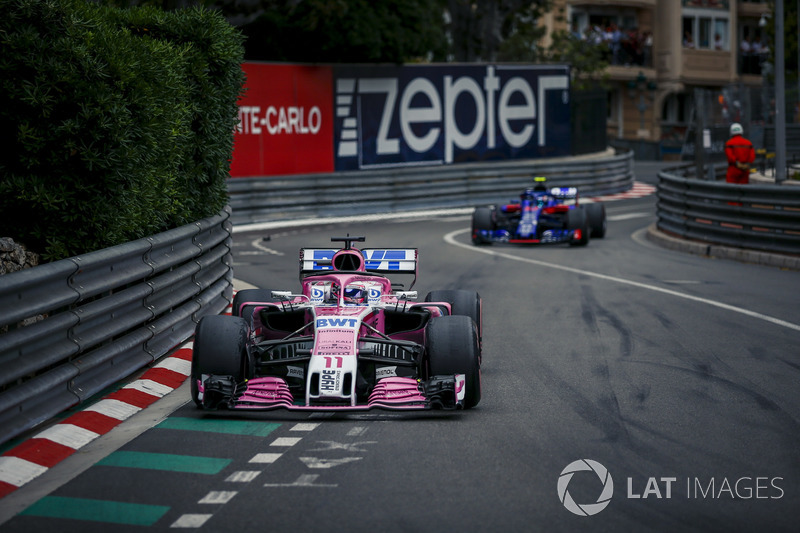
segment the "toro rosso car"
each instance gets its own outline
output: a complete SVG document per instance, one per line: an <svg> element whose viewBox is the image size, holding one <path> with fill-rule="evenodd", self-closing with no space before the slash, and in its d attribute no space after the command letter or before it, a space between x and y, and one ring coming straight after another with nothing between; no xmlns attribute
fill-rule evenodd
<svg viewBox="0 0 800 533"><path fill-rule="evenodd" d="M206 409L233 409L264 410L282 408L291 410L458 409L475 407L481 396L480 370L481 356L481 299L476 292L465 290L438 290L429 293L423 302L415 302L418 292L410 290L417 278L417 249L356 249L351 243L365 241L364 237L331 238L344 243L343 249L300 249L300 292L257 289L241 290L234 296L232 316L204 316L196 327L191 375L191 395L197 406ZM414 275L408 291L388 280L388 274Z"/></svg>
<svg viewBox="0 0 800 533"><path fill-rule="evenodd" d="M548 189L544 186L545 178L536 178L537 186L527 189L520 195L520 202L497 206L477 207L473 213L472 220L472 242L477 245L490 244L494 242L502 242L526 244L553 243L566 243L582 246L588 244L590 238L604 238L606 231L606 217L604 204L598 203L579 205L577 187L555 187Z"/></svg>

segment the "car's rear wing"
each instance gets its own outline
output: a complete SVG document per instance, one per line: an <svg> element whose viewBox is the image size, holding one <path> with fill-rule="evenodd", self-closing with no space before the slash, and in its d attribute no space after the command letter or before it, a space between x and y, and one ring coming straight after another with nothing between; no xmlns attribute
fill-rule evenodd
<svg viewBox="0 0 800 533"><path fill-rule="evenodd" d="M353 248L346 250L310 248L301 248L300 253L300 277L321 271L335 271L333 258L338 252L349 253L358 252L363 260L363 271L380 274L413 274L416 281L418 257L418 250L414 248L410 249L357 249Z"/></svg>
<svg viewBox="0 0 800 533"><path fill-rule="evenodd" d="M552 187L549 192L552 197L559 199L576 199L578 196L578 189L575 187Z"/></svg>

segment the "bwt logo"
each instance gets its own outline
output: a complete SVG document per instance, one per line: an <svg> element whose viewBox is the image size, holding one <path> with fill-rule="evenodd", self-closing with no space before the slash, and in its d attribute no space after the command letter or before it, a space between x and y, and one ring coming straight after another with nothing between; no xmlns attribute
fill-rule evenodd
<svg viewBox="0 0 800 533"><path fill-rule="evenodd" d="M316 328L331 328L335 327L348 328L355 328L358 323L358 319L352 318L318 318L316 321Z"/></svg>
<svg viewBox="0 0 800 533"><path fill-rule="evenodd" d="M483 69L451 70L433 68L427 71L428 76L351 78L341 77L336 80L336 117L339 135L336 153L338 158L358 158L359 167L384 164L453 163L459 150L512 157L514 152L525 148L542 147L547 143L548 113L558 107L559 120L569 122L569 73L566 67L551 69L549 75L531 68L488 66ZM546 106L547 94L558 91L558 106ZM472 72L456 77L445 72Z"/></svg>

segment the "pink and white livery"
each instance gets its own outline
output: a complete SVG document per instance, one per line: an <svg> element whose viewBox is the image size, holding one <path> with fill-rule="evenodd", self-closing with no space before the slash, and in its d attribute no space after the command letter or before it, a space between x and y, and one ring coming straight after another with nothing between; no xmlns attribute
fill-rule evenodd
<svg viewBox="0 0 800 533"><path fill-rule="evenodd" d="M476 292L465 290L439 290L428 293L424 302L416 303L417 291L411 291L417 276L417 249L356 249L351 243L365 241L364 237L331 238L332 242L344 242L343 249L300 249L300 293L254 289L239 291L234 298L232 316L205 316L196 327L191 378L193 402L205 409L365 410L374 408L393 409L455 409L475 407L481 398L481 299ZM386 277L390 274L414 275L409 290L401 290Z"/></svg>

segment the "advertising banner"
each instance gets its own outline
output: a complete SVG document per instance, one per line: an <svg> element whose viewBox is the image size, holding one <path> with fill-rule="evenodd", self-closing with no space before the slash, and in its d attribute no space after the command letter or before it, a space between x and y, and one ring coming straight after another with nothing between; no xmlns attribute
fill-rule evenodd
<svg viewBox="0 0 800 533"><path fill-rule="evenodd" d="M564 156L570 153L570 83L569 66L485 65L375 66L334 66L335 114L334 139L335 167L336 171L420 165L447 164L477 161Z"/></svg>
<svg viewBox="0 0 800 533"><path fill-rule="evenodd" d="M240 124L234 135L234 151L231 163L231 177L239 177L295 174L333 171L332 138L333 134L332 81L331 67L324 67L254 63L244 63L242 67L246 75L246 92L238 103Z"/></svg>
<svg viewBox="0 0 800 533"><path fill-rule="evenodd" d="M239 126L236 131L231 170L232 177L285 175L500 160L568 156L571 149L570 104L570 74L568 66L510 65L483 64L386 66L355 65L311 66L259 63L245 63L246 92L239 102Z"/></svg>

